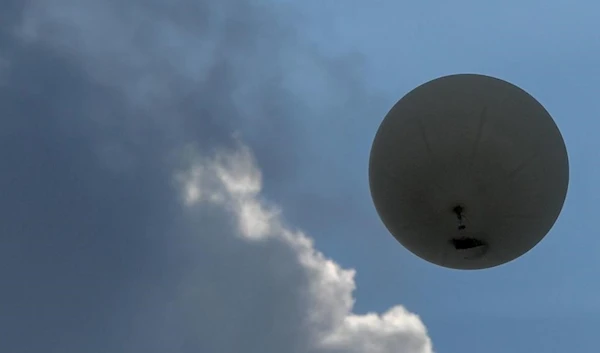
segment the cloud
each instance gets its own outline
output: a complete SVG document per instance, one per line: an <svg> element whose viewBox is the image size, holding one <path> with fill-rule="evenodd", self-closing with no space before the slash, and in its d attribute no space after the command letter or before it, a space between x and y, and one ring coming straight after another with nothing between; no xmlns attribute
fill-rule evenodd
<svg viewBox="0 0 600 353"><path fill-rule="evenodd" d="M261 175L248 148L241 144L238 150L218 153L214 158L195 158L188 169L175 175L181 190L182 201L189 209L188 217L197 217L208 207L215 207L227 213L233 224L229 231L209 235L198 229L197 236L211 238L216 242L228 237L240 242L252 260L238 262L240 270L230 274L219 266L199 270L186 289L194 294L179 303L181 311L193 312L194 320L206 320L206 314L217 308L238 313L251 311L255 314L248 317L240 316L227 326L238 328L239 332L232 335L225 347L210 347L221 351L274 352L283 349L290 352L401 352L432 353L432 346L425 327L419 318L398 305L381 315L373 313L358 315L351 313L354 302L352 295L355 286L353 270L344 269L315 249L312 240L307 235L284 224L279 217L281 211L261 198ZM231 278L216 282L197 281L208 277L206 271L212 271ZM229 257L230 251L223 251L222 266L229 266L228 262L243 259L240 255ZM203 293L209 290L220 295L211 303L207 302ZM264 327L259 331L254 331L250 340L237 338L247 337L246 328ZM201 338L202 344L217 336L215 332L209 331L210 336ZM238 280L248 271L252 273L250 281ZM189 335L199 338L196 331L192 330ZM223 323L214 322L217 327Z"/></svg>
<svg viewBox="0 0 600 353"><path fill-rule="evenodd" d="M128 352L356 352L431 351L429 340L418 318L399 307L381 315L352 315L353 271L344 270L315 250L309 237L283 223L284 212L265 200L262 177L269 172L271 180L284 180L296 169L298 151L282 143L306 138L297 127L306 109L296 97L297 84L282 67L292 56L309 62L314 53L302 55L288 27L280 25L290 19L284 12L252 2L232 1L214 2L192 1L111 1L3 1L0 8L0 159L4 165L0 174L0 276L3 280L0 352ZM278 52L281 56L267 64L264 53ZM240 147L239 138L249 143Z"/></svg>

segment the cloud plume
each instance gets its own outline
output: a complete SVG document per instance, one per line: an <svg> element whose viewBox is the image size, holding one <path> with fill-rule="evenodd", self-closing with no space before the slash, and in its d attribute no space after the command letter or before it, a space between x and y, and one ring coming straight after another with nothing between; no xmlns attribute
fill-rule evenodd
<svg viewBox="0 0 600 353"><path fill-rule="evenodd" d="M304 138L296 117L309 111L295 93L301 90L283 67L292 58L311 58L294 39L293 26L282 25L291 19L282 4L237 1L127 1L6 1L0 3L0 159L2 163L0 208L0 275L3 279L0 351L19 353L44 352L263 352L431 352L431 344L420 318L398 306L381 315L353 315L353 271L343 269L315 249L310 237L283 222L285 211L267 200L262 177L269 173L271 180L286 179L294 169L298 149L276 148L286 142Z"/></svg>

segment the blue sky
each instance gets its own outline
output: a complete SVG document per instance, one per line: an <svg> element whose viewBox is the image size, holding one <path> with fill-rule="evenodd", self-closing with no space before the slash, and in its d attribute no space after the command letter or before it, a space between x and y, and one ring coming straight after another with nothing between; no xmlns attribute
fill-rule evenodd
<svg viewBox="0 0 600 353"><path fill-rule="evenodd" d="M599 243L594 225L598 188L600 143L595 137L600 103L596 96L600 54L595 18L600 6L590 2L504 2L496 4L472 1L443 4L428 1L406 5L393 1L227 1L175 0L169 1L5 0L0 5L0 155L6 166L0 174L0 274L4 282L0 297L0 351L19 353L58 352L251 352L380 353L593 351L600 308L600 287L595 281ZM568 148L571 174L568 197L560 218L548 236L523 258L497 268L470 273L433 266L411 255L389 235L377 217L369 195L367 175L368 152L377 127L392 105L414 87L439 76L463 72L481 73L505 79L525 89L545 106L560 128Z"/></svg>

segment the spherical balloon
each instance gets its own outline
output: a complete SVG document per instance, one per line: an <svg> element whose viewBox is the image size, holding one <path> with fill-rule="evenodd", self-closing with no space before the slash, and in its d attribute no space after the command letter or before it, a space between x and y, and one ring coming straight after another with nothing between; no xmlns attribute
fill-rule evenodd
<svg viewBox="0 0 600 353"><path fill-rule="evenodd" d="M455 269L484 269L504 264L525 254L544 238L558 218L567 194L569 171L567 151L560 131L545 108L525 91L505 81L484 75L462 74L442 77L421 85L406 95L389 111L378 130L372 146L369 163L369 184L375 207L386 228L410 252L434 264Z"/></svg>

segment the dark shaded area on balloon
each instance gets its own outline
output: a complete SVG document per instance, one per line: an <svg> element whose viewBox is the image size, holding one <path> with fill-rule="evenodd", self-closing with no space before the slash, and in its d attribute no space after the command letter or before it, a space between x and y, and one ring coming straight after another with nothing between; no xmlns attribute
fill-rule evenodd
<svg viewBox="0 0 600 353"><path fill-rule="evenodd" d="M463 236L464 237L457 238L453 238L451 241L456 250L464 250L479 247L487 245L482 241L476 238L474 238Z"/></svg>
<svg viewBox="0 0 600 353"><path fill-rule="evenodd" d="M459 238L453 238L450 242L454 249L454 250L458 252L463 259L468 260L472 260L479 259L487 253L489 248L487 243L477 238L465 237Z"/></svg>

